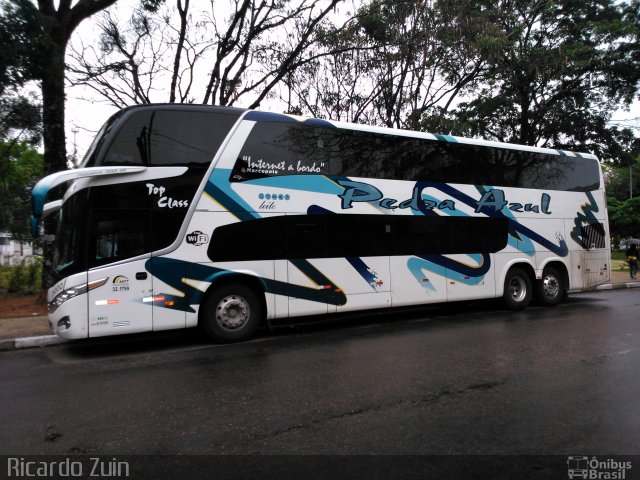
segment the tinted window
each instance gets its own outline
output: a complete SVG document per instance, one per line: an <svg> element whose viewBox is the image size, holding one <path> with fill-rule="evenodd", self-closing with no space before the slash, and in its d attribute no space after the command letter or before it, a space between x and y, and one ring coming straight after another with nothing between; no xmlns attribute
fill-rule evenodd
<svg viewBox="0 0 640 480"><path fill-rule="evenodd" d="M325 175L329 173L329 146L326 142L326 129L320 129L283 123L262 122L255 125L243 147L231 175L232 181L241 181L271 176L288 175L314 174Z"/></svg>
<svg viewBox="0 0 640 480"><path fill-rule="evenodd" d="M395 247L394 254L399 255L448 253L451 236L451 230L449 223L457 219L454 217L448 217L430 216L428 217L397 217L394 227Z"/></svg>
<svg viewBox="0 0 640 480"><path fill-rule="evenodd" d="M89 231L88 258L89 268L141 255L150 251L149 214L147 210L137 209L139 210L93 210L91 217Z"/></svg>
<svg viewBox="0 0 640 480"><path fill-rule="evenodd" d="M133 112L124 118L124 124L118 128L100 165L144 165L157 166L180 165L208 165L216 154L226 136L240 115L236 112L157 109L145 109Z"/></svg>
<svg viewBox="0 0 640 480"><path fill-rule="evenodd" d="M125 183L108 185L91 188L90 205L92 209L121 209L126 210L134 208L150 208L152 204L152 197L148 193L147 182L134 182L130 183Z"/></svg>
<svg viewBox="0 0 640 480"><path fill-rule="evenodd" d="M327 230L326 223L327 215L308 215L304 216L296 215L294 216L286 216L287 253L287 258L295 259L306 258L327 258Z"/></svg>
<svg viewBox="0 0 640 480"><path fill-rule="evenodd" d="M53 255L53 269L57 279L66 276L85 270L86 270L84 251L83 233L87 233L84 229L86 223L81 221L86 217L87 191L83 190L75 194L64 203L59 215Z"/></svg>
<svg viewBox="0 0 640 480"><path fill-rule="evenodd" d="M392 251L392 237L391 222L395 219L384 215L359 215L333 215L328 218L328 233L329 257L376 256L389 255Z"/></svg>
<svg viewBox="0 0 640 480"><path fill-rule="evenodd" d="M118 130L114 139L113 139L101 164L106 165L147 165L149 136L150 134L150 123L153 112L145 110L146 111L135 112L126 119L126 123Z"/></svg>
<svg viewBox="0 0 640 480"><path fill-rule="evenodd" d="M453 154L453 148L451 144L425 139L415 139L405 138L399 145L396 157L398 172L397 178L402 180L431 181L442 183L455 183L459 181L458 166Z"/></svg>
<svg viewBox="0 0 640 480"><path fill-rule="evenodd" d="M195 194L204 173L204 169L193 167L181 176L150 180L141 185L151 204L152 214L152 250L158 250L169 246L175 241ZM148 194L151 189L151 195Z"/></svg>
<svg viewBox="0 0 640 480"><path fill-rule="evenodd" d="M150 143L151 158L150 165L162 166L169 165L209 164L215 155L227 134L237 119L237 114L231 115L219 113L160 110L154 116L151 130Z"/></svg>
<svg viewBox="0 0 640 480"><path fill-rule="evenodd" d="M241 181L270 176L312 174L351 177L380 178L441 183L453 183L575 191L589 191L599 188L599 169L595 160L499 148L349 130L283 123L259 122L253 128L244 146L231 175L231 181Z"/></svg>
<svg viewBox="0 0 640 480"><path fill-rule="evenodd" d="M99 164L98 157L98 153L101 149L108 134L111 129L118 121L125 111L121 110L108 119L98 132L88 150L80 166L83 167L91 167Z"/></svg>
<svg viewBox="0 0 640 480"><path fill-rule="evenodd" d="M208 250L208 257L214 261L224 261L270 259L285 258L286 241L284 216L246 221L226 225L216 228L212 235Z"/></svg>
<svg viewBox="0 0 640 480"><path fill-rule="evenodd" d="M344 176L378 178L398 178L397 152L400 148L401 139L395 136L383 135L378 135L366 132L340 130L336 131L327 130L327 143L332 146L330 166L331 174L337 176Z"/></svg>
<svg viewBox="0 0 640 480"><path fill-rule="evenodd" d="M475 217L454 217L434 216L416 217L404 216L395 218L395 255L419 255L469 253L494 253L501 250L507 245L508 224L506 219Z"/></svg>
<svg viewBox="0 0 640 480"><path fill-rule="evenodd" d="M459 253L495 253L507 245L508 224L506 219L463 217L363 215L357 214L337 215L298 215L273 217L229 224L218 228L214 231L208 249L208 256L213 261L235 261L314 258L366 257L372 256L450 254Z"/></svg>

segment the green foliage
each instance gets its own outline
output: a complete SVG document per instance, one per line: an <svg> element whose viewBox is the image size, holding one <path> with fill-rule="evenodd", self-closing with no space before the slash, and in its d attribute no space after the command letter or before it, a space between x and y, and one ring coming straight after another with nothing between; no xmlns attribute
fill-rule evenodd
<svg viewBox="0 0 640 480"><path fill-rule="evenodd" d="M22 95L9 94L7 91L0 99L0 140L11 139L26 141L29 145L36 145L40 142L42 133L41 122L40 106L34 103L33 100Z"/></svg>
<svg viewBox="0 0 640 480"><path fill-rule="evenodd" d="M632 166L623 166L621 167L609 165L605 165L605 169L607 181L606 187L608 196L617 198L622 201L632 196L640 196L640 155ZM640 146L637 151L640 151Z"/></svg>
<svg viewBox="0 0 640 480"><path fill-rule="evenodd" d="M0 266L0 291L5 291L9 293L26 294L38 293L41 289L43 261L41 257L35 257L34 261L29 263L24 262L15 266Z"/></svg>
<svg viewBox="0 0 640 480"><path fill-rule="evenodd" d="M629 165L640 147L632 131L611 125L611 113L630 104L637 93L640 77L640 0L402 0L369 0L362 5L347 28L326 30L324 48L310 69L296 71L287 82L288 110L337 119L491 139L522 144L591 152L610 163Z"/></svg>
<svg viewBox="0 0 640 480"><path fill-rule="evenodd" d="M609 126L612 111L633 101L640 78L640 64L637 47L639 31L638 12L628 7L639 2L617 2L613 0L503 0L496 3L491 1L484 7L486 12L491 12L503 33L501 48L488 52L479 51L487 80L475 98L462 104L454 114L458 127L456 133L524 144L593 152L602 159L627 164L637 152L638 144L631 131ZM468 48L477 49L477 41Z"/></svg>
<svg viewBox="0 0 640 480"><path fill-rule="evenodd" d="M0 95L4 94L6 88L18 88L28 81L38 81L42 92L42 120L44 125L45 169L48 173L66 169L66 151L64 126L65 92L65 54L67 45L73 32L82 21L96 13L112 5L116 0L49 1L13 0L0 0L0 40L3 50L0 59Z"/></svg>
<svg viewBox="0 0 640 480"><path fill-rule="evenodd" d="M50 52L50 44L43 21L34 2L27 0L14 0L10 2L2 1L0 19L0 43L3 49L3 54L0 58L0 95L4 86L23 86L27 81L40 78L46 74L46 59Z"/></svg>
<svg viewBox="0 0 640 480"><path fill-rule="evenodd" d="M621 201L614 197L608 197L608 210L611 235L621 239L629 237L633 237L637 238L640 233L640 196L627 200Z"/></svg>
<svg viewBox="0 0 640 480"><path fill-rule="evenodd" d="M31 210L30 190L43 174L43 157L25 142L8 141L10 142L0 142L0 231L5 231L11 233L13 238L19 241L29 239L29 221Z"/></svg>

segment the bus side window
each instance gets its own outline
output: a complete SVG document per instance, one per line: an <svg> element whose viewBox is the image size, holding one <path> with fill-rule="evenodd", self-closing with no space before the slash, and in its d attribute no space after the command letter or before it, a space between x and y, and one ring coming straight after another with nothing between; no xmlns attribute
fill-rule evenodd
<svg viewBox="0 0 640 480"><path fill-rule="evenodd" d="M149 224L149 210L93 210L90 224L89 259L88 257L89 268L141 255L150 251L149 241L150 237L148 230Z"/></svg>
<svg viewBox="0 0 640 480"><path fill-rule="evenodd" d="M293 259L308 258L326 258L327 254L326 215L313 215L299 216L285 216L287 239L287 258Z"/></svg>
<svg viewBox="0 0 640 480"><path fill-rule="evenodd" d="M174 110L158 110L154 117L150 137L150 166L185 165L208 165L213 159L229 131L237 120L237 115L220 113Z"/></svg>

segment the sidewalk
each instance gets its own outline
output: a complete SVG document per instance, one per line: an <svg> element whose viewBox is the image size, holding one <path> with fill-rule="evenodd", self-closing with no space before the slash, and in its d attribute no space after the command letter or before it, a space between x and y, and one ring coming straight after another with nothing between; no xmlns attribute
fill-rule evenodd
<svg viewBox="0 0 640 480"><path fill-rule="evenodd" d="M52 334L48 321L47 316L32 315L28 317L14 318L0 318L0 351L62 343L66 341L57 336ZM624 288L640 288L640 280L632 280L629 275L628 271L614 271L612 274L611 282L603 285L585 290L587 291L606 290Z"/></svg>

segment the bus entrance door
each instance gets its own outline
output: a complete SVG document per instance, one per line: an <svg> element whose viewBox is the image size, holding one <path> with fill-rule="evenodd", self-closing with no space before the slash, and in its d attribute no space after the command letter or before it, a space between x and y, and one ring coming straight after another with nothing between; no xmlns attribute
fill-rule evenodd
<svg viewBox="0 0 640 480"><path fill-rule="evenodd" d="M108 278L104 286L88 291L89 311L89 337L148 331L152 330L152 277L145 269L145 259L119 265L88 271L88 283Z"/></svg>

